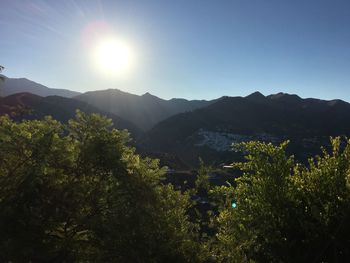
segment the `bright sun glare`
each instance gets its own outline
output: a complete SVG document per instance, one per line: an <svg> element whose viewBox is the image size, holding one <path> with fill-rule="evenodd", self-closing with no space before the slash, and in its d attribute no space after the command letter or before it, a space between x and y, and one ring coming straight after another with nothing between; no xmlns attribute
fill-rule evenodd
<svg viewBox="0 0 350 263"><path fill-rule="evenodd" d="M94 60L100 70L104 73L111 75L111 74L120 76L126 74L130 69L134 61L134 55L129 45L122 41L115 38L109 37L111 38L106 38L100 41L97 45L94 54Z"/></svg>

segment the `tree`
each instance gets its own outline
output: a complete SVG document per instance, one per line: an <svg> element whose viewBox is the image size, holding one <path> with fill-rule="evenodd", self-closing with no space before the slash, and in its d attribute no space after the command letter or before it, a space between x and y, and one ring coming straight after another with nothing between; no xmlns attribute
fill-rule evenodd
<svg viewBox="0 0 350 263"><path fill-rule="evenodd" d="M111 128L111 121L96 114L87 115L78 111L75 119L64 125L48 117L43 120L13 122L7 117L0 117L0 262L71 262L75 261L94 262L197 262L201 260L200 247L194 242L195 226L188 220L187 211L190 205L189 196L173 189L170 185L163 184L162 180L165 169L159 167L158 161L147 158L143 159L131 148L127 145L129 138L126 131L119 131Z"/></svg>
<svg viewBox="0 0 350 263"><path fill-rule="evenodd" d="M2 86L1 88L2 84L1 82L5 81L5 77L1 75L0 76L0 97L2 97ZM5 68L4 67L0 65L0 75L1 73Z"/></svg>
<svg viewBox="0 0 350 263"><path fill-rule="evenodd" d="M15 122L6 116L0 118L0 262L350 262L350 170L350 140L344 142L339 138L331 139L331 149L310 160L308 165L301 165L285 153L288 141L277 146L260 142L245 142L236 147L246 154L246 161L232 164L243 173L233 185L213 187L209 184L208 169L202 162L194 190L183 192L175 190L173 186L164 183L165 168L161 168L157 160L142 158L128 144L129 138L128 132L112 129L111 121L96 114L87 115L78 111L76 117L64 125L48 117L42 120ZM206 196L208 191L213 198L212 210L207 216L200 215L201 222L197 223L188 215L195 210L190 197ZM211 223L213 227L206 236L205 231Z"/></svg>
<svg viewBox="0 0 350 263"><path fill-rule="evenodd" d="M340 137L331 140L332 149L330 154L323 149L323 155L310 160L309 165L305 166L295 163L293 156L286 156L285 151L288 143L284 142L280 146L258 142L241 143L238 147L246 153L246 162L232 164L243 172L243 176L237 179L237 187L229 186L214 190L228 197L225 205L221 210L216 219L218 233L215 238L216 245L215 251L218 261L229 262L237 262L242 261L242 256L247 260L253 260L257 262L348 262L350 258L350 227L349 223L350 217L350 140L342 149ZM236 206L231 206L232 202L236 202Z"/></svg>
<svg viewBox="0 0 350 263"><path fill-rule="evenodd" d="M4 67L0 65L0 73L2 73L2 72L5 68ZM0 76L0 80L4 81L6 79L2 76Z"/></svg>

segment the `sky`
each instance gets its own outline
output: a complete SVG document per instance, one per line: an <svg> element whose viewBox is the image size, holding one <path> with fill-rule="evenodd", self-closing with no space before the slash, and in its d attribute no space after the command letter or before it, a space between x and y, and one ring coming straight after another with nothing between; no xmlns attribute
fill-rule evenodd
<svg viewBox="0 0 350 263"><path fill-rule="evenodd" d="M0 0L0 65L7 67L3 73L9 77L24 77L52 88L63 88L81 92L113 88L136 94L148 92L166 99L177 97L192 99L211 99L223 96L244 96L258 90L266 95L281 92L297 94L303 97L350 100L350 1L346 0L194 0L59 0ZM102 74L92 57L98 39L105 35L115 36L127 43L133 53L134 61L128 72L117 76Z"/></svg>

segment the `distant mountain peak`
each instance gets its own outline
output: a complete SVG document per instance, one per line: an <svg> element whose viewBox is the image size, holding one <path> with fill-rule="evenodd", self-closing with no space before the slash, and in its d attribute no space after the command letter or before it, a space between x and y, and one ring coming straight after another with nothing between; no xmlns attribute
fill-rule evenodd
<svg viewBox="0 0 350 263"><path fill-rule="evenodd" d="M309 152L318 153L320 141L328 140L329 136L350 135L350 104L339 100L330 101L315 99L302 99L295 95L280 93L264 97L258 92L245 97L226 97L208 106L197 109L193 112L186 112L172 116L155 125L145 136L141 141L144 147L153 151L166 152L178 155L189 164L197 165L199 156L204 156L207 162L222 162L223 158L230 162L237 157L232 152L231 147L232 143L254 140L259 140L276 143L289 139L291 140L289 151L295 155L298 161L307 160Z"/></svg>
<svg viewBox="0 0 350 263"><path fill-rule="evenodd" d="M106 90L102 91L88 92L74 98L84 101L100 109L114 114L132 122L133 123L143 130L147 130L153 127L157 123L173 115L194 110L208 105L214 102L216 100L210 101L195 101L197 100L190 101L182 99L178 99L166 100L153 95L147 91L143 96L118 91L111 92L111 90Z"/></svg>
<svg viewBox="0 0 350 263"><path fill-rule="evenodd" d="M105 90L90 91L90 93L98 92L102 93L107 92L112 93L119 94L123 93L121 94L128 93L126 92L116 88L110 88Z"/></svg>
<svg viewBox="0 0 350 263"><path fill-rule="evenodd" d="M267 98L274 100L293 101L298 101L303 100L298 95L285 93L281 92L280 92L276 94L269 95Z"/></svg>
<svg viewBox="0 0 350 263"><path fill-rule="evenodd" d="M329 101L328 100L327 105L332 106L337 106L341 105L343 106L348 104L348 103L342 100L338 99L334 99Z"/></svg>
<svg viewBox="0 0 350 263"><path fill-rule="evenodd" d="M52 89L45 86L41 84L26 78L9 78L5 76L5 80L3 84L3 95L6 96L11 95L17 93L23 93L25 92L35 94L44 97L54 95L56 95L70 98L76 96L80 94L79 92L63 89Z"/></svg>
<svg viewBox="0 0 350 263"><path fill-rule="evenodd" d="M247 99L257 101L265 100L266 98L263 94L258 91L255 92L245 97Z"/></svg>
<svg viewBox="0 0 350 263"><path fill-rule="evenodd" d="M140 97L142 97L147 99L156 100L162 101L164 100L148 92L147 92Z"/></svg>

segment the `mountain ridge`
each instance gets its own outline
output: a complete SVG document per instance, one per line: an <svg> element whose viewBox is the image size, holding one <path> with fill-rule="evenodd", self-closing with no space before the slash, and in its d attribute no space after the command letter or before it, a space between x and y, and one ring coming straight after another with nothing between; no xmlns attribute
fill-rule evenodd
<svg viewBox="0 0 350 263"><path fill-rule="evenodd" d="M74 117L77 109L78 109L86 113L98 113L112 119L115 127L119 129L128 129L132 135L133 139L139 137L142 132L138 128L128 121L116 115L106 112L100 110L84 102L79 101L72 98L68 98L57 96L51 96L43 97L29 93L17 93L4 97L0 97L0 115L10 115L10 117L16 120L29 119L27 120L36 119L40 119L48 115L60 121L65 122Z"/></svg>
<svg viewBox="0 0 350 263"><path fill-rule="evenodd" d="M26 78L9 78L5 76L5 80L2 85L2 95L6 97L13 94L27 92L44 97L49 96L55 95L64 97L71 98L80 94L80 92L73 91L65 89L56 89L50 88L34 81L30 80Z"/></svg>
<svg viewBox="0 0 350 263"><path fill-rule="evenodd" d="M180 113L158 123L146 133L142 141L143 147L158 152L164 151L181 156L193 163L197 161L198 157L213 156L219 156L224 159L217 150L209 149L212 145L226 144L223 148L228 153L230 147L229 143L245 140L262 140L278 142L288 139L292 140L289 148L294 149L298 143L304 148L295 150L301 153L303 159L306 155L319 149L320 143L326 144L329 136L350 135L350 104L340 100L303 99L296 95L282 93L266 96L256 93L244 97L231 97L227 96L205 107L190 112ZM232 160L232 153L229 153L230 159ZM223 141L226 137L227 142Z"/></svg>
<svg viewBox="0 0 350 263"><path fill-rule="evenodd" d="M142 95L137 95L122 91L118 89L106 89L108 90L91 91L74 97L79 100L84 101L102 110L110 112L129 120L143 130L148 130L154 126L158 122L178 113L182 112L191 111L198 108L206 106L214 102L215 100L210 101L200 100L190 100L173 98L169 100L162 99L148 92Z"/></svg>

